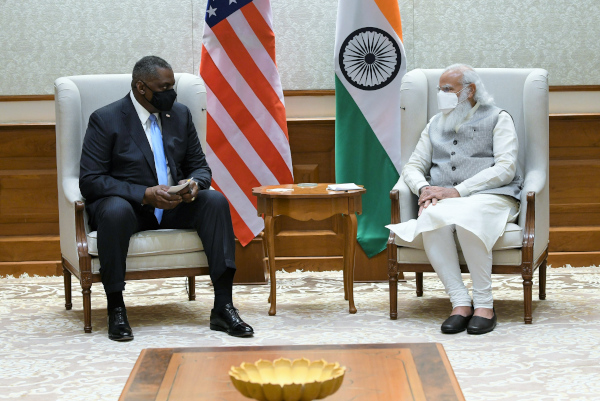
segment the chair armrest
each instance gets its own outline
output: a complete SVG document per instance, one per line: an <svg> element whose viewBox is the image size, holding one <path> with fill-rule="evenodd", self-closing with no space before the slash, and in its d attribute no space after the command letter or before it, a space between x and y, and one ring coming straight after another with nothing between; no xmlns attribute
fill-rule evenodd
<svg viewBox="0 0 600 401"><path fill-rule="evenodd" d="M523 248L531 247L531 255L524 254L523 257L536 262L539 257L543 255L548 245L549 235L549 190L547 180L547 173L542 170L534 170L527 173L523 187L521 197L521 214L519 217L519 226L523 227Z"/></svg>
<svg viewBox="0 0 600 401"><path fill-rule="evenodd" d="M398 223L407 221L413 219L417 218L418 211L417 206L417 202L415 196L407 185L401 177L400 178L392 190L397 190L399 195L399 219Z"/></svg>
<svg viewBox="0 0 600 401"><path fill-rule="evenodd" d="M77 249L79 260L79 268L81 273L91 273L91 265L90 261L91 257L88 252L87 233L84 215L85 211L85 205L83 201L77 201L74 203L75 209L75 229Z"/></svg>
<svg viewBox="0 0 600 401"><path fill-rule="evenodd" d="M79 201L84 202L84 199L80 191L79 186L79 179L76 177L69 177L63 179L62 187L64 195L69 204L74 204Z"/></svg>

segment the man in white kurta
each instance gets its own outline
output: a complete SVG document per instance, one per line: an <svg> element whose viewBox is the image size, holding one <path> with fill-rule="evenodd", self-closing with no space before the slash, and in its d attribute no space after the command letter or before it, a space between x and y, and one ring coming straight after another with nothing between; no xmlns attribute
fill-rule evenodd
<svg viewBox="0 0 600 401"><path fill-rule="evenodd" d="M494 106L493 100L486 91L478 75L470 66L454 65L447 68L440 78L438 92L438 106L441 111L432 118L423 131L415 150L403 169L401 177L415 194L419 196L419 218L387 227L408 243L422 234L425 251L431 264L443 283L453 306L452 314L441 326L442 333L457 333L466 330L471 334L483 334L494 330L497 320L493 305L491 279L492 247L503 233L507 223L515 221L518 214L522 178L517 165L518 139L511 116L505 111ZM462 279L454 233L455 231L473 282L473 297L472 301Z"/></svg>

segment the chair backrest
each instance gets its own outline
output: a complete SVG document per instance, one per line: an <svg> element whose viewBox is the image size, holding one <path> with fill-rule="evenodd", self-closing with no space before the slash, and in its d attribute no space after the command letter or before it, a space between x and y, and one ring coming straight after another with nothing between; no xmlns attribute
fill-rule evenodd
<svg viewBox="0 0 600 401"><path fill-rule="evenodd" d="M57 172L59 204L59 220L61 239L61 253L72 265L77 266L78 260L75 242L74 201L82 199L79 189L79 166L83 141L90 115L96 110L125 96L131 89L131 74L108 74L104 75L85 75L58 78L54 83L55 93ZM176 82L174 88L177 93L177 101L187 106L190 110L202 147L206 150L206 90L201 78L191 74L179 73L174 75Z"/></svg>
<svg viewBox="0 0 600 401"><path fill-rule="evenodd" d="M537 257L547 245L549 226L549 196L548 179L549 133L548 126L549 120L548 75L546 70L538 69L483 68L475 69L480 76L486 89L493 97L497 106L507 111L513 117L519 141L519 164L527 182L528 176L539 176L542 182L536 197L536 248L534 252ZM402 167L408 161L419 139L420 135L430 118L439 112L437 105L437 88L443 69L417 69L409 72L403 78L401 89L401 152ZM526 194L521 195L522 211L518 224L523 227L525 218Z"/></svg>

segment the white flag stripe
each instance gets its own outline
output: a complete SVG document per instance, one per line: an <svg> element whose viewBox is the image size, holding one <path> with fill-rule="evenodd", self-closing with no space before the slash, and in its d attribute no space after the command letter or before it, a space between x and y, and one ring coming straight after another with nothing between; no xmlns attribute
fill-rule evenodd
<svg viewBox="0 0 600 401"><path fill-rule="evenodd" d="M246 137L239 128L209 87L205 85L207 92L207 108L208 112L236 152L260 183L260 185L272 185L278 181L269 168L255 150Z"/></svg>
<svg viewBox="0 0 600 401"><path fill-rule="evenodd" d="M263 219L257 215L257 210L230 174L226 168L212 150L208 144L206 154L207 160L213 171L213 179L228 199L230 203L246 224L255 236L263 229L264 225Z"/></svg>
<svg viewBox="0 0 600 401"><path fill-rule="evenodd" d="M272 11L270 5L270 0L254 0L253 2L256 7L267 23L269 27L273 30L272 21Z"/></svg>
<svg viewBox="0 0 600 401"><path fill-rule="evenodd" d="M396 168L401 174L400 149L400 136L397 131L400 126L400 99L399 94L400 82L406 71L406 59L403 44L386 18L372 0L367 1L359 0L353 2L354 11L351 19L347 13L338 13L336 32L336 41L343 40L358 27L378 27L393 36L400 48L402 65L398 74L393 82L380 89L372 91L365 91L355 87L347 82L342 76L339 64L339 49L342 43L335 43L335 70L342 83L358 106ZM384 104L389 107L373 107L373 104ZM397 110L395 114L390 115L389 109Z"/></svg>
<svg viewBox="0 0 600 401"><path fill-rule="evenodd" d="M283 93L279 79L273 79L278 77L278 73L277 68L270 55L264 47L261 42L255 34L252 28L248 23L242 12L239 11L232 14L227 18L232 28L254 61L265 77L271 84L274 90L283 104Z"/></svg>
<svg viewBox="0 0 600 401"><path fill-rule="evenodd" d="M257 122L286 162L290 171L292 171L289 143L285 134L277 122L239 72L215 36L212 34L210 40L204 43L205 48L222 74L228 81L244 105ZM205 31L210 31L208 25Z"/></svg>

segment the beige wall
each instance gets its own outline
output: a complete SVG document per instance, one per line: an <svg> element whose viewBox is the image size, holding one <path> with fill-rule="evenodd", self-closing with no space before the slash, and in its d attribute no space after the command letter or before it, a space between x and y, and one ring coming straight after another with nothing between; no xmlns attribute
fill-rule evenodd
<svg viewBox="0 0 600 401"><path fill-rule="evenodd" d="M54 78L65 75L129 72L137 59L147 54L157 54L168 60L178 72L196 73L198 69L206 0L144 0L85 2L78 0L0 0L0 95L52 94ZM550 85L600 85L600 21L600 1L594 0L399 0L402 19L408 68L438 68L456 62L464 62L479 67L542 67L550 71ZM333 54L337 0L272 0L274 27L277 39L277 58L284 89L333 89Z"/></svg>

